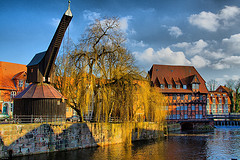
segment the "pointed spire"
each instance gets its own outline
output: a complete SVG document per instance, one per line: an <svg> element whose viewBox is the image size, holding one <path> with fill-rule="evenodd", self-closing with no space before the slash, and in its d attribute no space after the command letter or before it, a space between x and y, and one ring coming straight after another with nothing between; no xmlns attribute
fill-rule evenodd
<svg viewBox="0 0 240 160"><path fill-rule="evenodd" d="M65 15L72 17L72 13L70 9L70 5L71 1L69 0L68 3L68 8L66 12L65 11Z"/></svg>

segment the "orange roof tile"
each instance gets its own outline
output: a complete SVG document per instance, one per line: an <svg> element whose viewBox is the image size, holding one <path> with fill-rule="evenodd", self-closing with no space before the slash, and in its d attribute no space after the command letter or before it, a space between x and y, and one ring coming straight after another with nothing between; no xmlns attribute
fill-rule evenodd
<svg viewBox="0 0 240 160"><path fill-rule="evenodd" d="M209 93L205 84L205 81L193 66L183 66L163 65L158 65L154 64L148 73L149 73L151 80L154 83L156 79L156 78L163 77L166 79L167 83L172 84L172 80L173 80L177 82L176 84L180 83L181 81L182 85L189 85L192 83L190 82L199 83L199 92L204 93ZM162 92L174 93L176 92L181 93L190 93L193 91L190 89L182 89L184 88L177 89L173 87L172 89L168 89L166 86L165 89L161 89ZM178 82L177 78L178 79L181 80ZM171 79L171 82L168 81L170 81Z"/></svg>
<svg viewBox="0 0 240 160"><path fill-rule="evenodd" d="M26 65L19 64L7 62L0 61L0 89L12 90L16 90L16 88L12 79L15 77L15 78L19 78L19 76L23 76L23 72L26 72L27 70L27 69Z"/></svg>

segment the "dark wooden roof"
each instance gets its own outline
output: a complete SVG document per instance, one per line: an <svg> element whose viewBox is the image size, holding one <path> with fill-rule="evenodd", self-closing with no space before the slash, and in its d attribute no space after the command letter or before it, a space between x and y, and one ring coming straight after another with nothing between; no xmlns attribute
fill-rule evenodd
<svg viewBox="0 0 240 160"><path fill-rule="evenodd" d="M27 67L36 65L40 63L40 62L44 57L46 53L46 51L42 52L41 52L37 54L36 54L27 66Z"/></svg>
<svg viewBox="0 0 240 160"><path fill-rule="evenodd" d="M49 84L44 83L41 83L37 84L32 84L27 88L23 91L17 95L16 95L14 99L31 98L42 98L40 99L45 98L64 98L65 100L65 97L60 93L52 86Z"/></svg>

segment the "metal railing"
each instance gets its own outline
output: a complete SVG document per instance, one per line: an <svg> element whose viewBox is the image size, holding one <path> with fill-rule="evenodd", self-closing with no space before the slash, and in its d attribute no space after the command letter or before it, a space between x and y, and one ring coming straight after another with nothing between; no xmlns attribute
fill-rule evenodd
<svg viewBox="0 0 240 160"><path fill-rule="evenodd" d="M13 115L13 116L9 118L2 121L0 121L1 124L13 124L30 123L45 123L56 122L61 123L66 122L66 117L64 116L57 116L41 115Z"/></svg>

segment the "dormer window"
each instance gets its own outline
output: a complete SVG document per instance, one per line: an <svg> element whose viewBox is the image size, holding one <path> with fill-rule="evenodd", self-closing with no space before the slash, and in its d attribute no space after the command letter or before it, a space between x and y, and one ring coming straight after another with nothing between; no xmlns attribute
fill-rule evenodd
<svg viewBox="0 0 240 160"><path fill-rule="evenodd" d="M176 89L180 89L180 85L178 84L176 84Z"/></svg>
<svg viewBox="0 0 240 160"><path fill-rule="evenodd" d="M25 81L25 87L26 89L29 85L30 84Z"/></svg>
<svg viewBox="0 0 240 160"><path fill-rule="evenodd" d="M172 85L170 84L168 84L168 89L172 89Z"/></svg>
<svg viewBox="0 0 240 160"><path fill-rule="evenodd" d="M199 84L195 83L192 84L192 89L195 90L195 89L198 90L199 88Z"/></svg>
<svg viewBox="0 0 240 160"><path fill-rule="evenodd" d="M12 91L10 97L13 98L16 96L16 91Z"/></svg>
<svg viewBox="0 0 240 160"><path fill-rule="evenodd" d="M183 85L183 89L187 89L187 85Z"/></svg>
<svg viewBox="0 0 240 160"><path fill-rule="evenodd" d="M19 80L19 87L23 87L23 80Z"/></svg>
<svg viewBox="0 0 240 160"><path fill-rule="evenodd" d="M163 89L165 88L165 85L164 84L160 84L160 88Z"/></svg>

